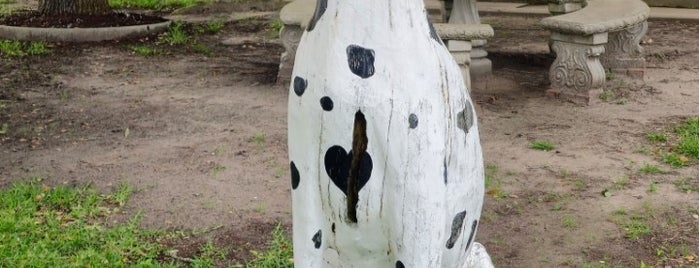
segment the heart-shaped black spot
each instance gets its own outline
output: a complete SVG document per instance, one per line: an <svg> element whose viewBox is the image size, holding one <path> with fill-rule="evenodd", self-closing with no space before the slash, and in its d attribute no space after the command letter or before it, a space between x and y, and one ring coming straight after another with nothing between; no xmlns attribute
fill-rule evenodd
<svg viewBox="0 0 699 268"><path fill-rule="evenodd" d="M333 182L343 193L347 194L347 180L349 176L352 158L352 150L348 154L343 147L335 145L329 148L326 152L324 161L326 172ZM370 178L373 167L373 163L370 155L366 151L361 156L360 161L360 165L357 184L360 191L366 184Z"/></svg>

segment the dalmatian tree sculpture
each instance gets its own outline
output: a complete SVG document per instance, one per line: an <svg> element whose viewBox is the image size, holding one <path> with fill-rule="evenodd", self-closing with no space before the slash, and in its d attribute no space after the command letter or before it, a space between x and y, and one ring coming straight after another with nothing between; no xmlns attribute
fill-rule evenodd
<svg viewBox="0 0 699 268"><path fill-rule="evenodd" d="M422 0L319 0L315 12L299 45L290 89L288 121L292 194L294 259L296 267L491 267L490 259L482 246L474 241L484 195L483 162L475 113L458 67L427 20Z"/></svg>

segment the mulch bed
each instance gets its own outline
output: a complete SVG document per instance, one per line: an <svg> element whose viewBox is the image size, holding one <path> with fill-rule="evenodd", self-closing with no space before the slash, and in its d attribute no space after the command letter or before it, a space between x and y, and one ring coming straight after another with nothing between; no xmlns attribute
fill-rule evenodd
<svg viewBox="0 0 699 268"><path fill-rule="evenodd" d="M88 28L111 27L140 25L157 23L167 21L160 17L128 13L113 13L102 15L72 15L46 16L34 11L29 12L24 12L13 14L0 21L0 25L46 28Z"/></svg>

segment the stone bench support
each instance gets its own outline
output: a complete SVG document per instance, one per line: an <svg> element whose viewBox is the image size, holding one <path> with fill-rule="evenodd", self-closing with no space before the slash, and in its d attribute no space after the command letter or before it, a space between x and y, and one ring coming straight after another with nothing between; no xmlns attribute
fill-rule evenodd
<svg viewBox="0 0 699 268"><path fill-rule="evenodd" d="M608 37L608 33L600 33L587 36L580 36L554 32L551 36L552 43L551 47L557 56L550 69L549 78L551 82L551 86L554 93L563 95L565 98L578 101L587 102L596 94L600 94L605 82L605 71L600 61L600 57L604 52Z"/></svg>
<svg viewBox="0 0 699 268"><path fill-rule="evenodd" d="M561 95L576 102L588 103L595 95L601 91L606 79L605 70L633 69L642 70L645 66L645 60L640 45L640 41L647 31L647 19L651 10L642 0L618 0L614 1L598 0L588 0L580 10L562 15L545 18L541 22L542 27L551 31L551 48L556 55L556 59L550 69L551 92ZM571 0L551 0L559 3L582 2Z"/></svg>
<svg viewBox="0 0 699 268"><path fill-rule="evenodd" d="M446 24L435 24L434 26L436 31L447 47L455 60L460 66L467 87L470 91L471 89L472 64L474 63L474 41L489 39L495 35L493 29L490 25L480 24L463 24L450 23Z"/></svg>

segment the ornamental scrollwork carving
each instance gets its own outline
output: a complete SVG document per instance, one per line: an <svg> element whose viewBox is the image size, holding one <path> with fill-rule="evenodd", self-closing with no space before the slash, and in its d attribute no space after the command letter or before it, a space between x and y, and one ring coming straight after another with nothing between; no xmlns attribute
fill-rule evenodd
<svg viewBox="0 0 699 268"><path fill-rule="evenodd" d="M556 52L557 57L550 69L550 80L554 88L569 90L581 93L601 87L604 82L604 71L598 57L604 52L604 47L600 45L593 46L554 41L551 48Z"/></svg>
<svg viewBox="0 0 699 268"><path fill-rule="evenodd" d="M614 55L622 54L626 57L639 57L643 55L643 49L640 45L641 40L648 30L648 24L644 21L643 23L615 32L610 32L608 42L606 46L607 54L611 56Z"/></svg>

